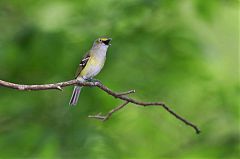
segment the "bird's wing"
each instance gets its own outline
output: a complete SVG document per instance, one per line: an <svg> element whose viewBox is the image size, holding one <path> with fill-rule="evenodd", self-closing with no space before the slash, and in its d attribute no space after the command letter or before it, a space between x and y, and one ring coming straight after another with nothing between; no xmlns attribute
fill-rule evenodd
<svg viewBox="0 0 240 159"><path fill-rule="evenodd" d="M77 78L86 65L90 57L90 53L88 52L83 58L80 63L76 72L75 77L76 78Z"/></svg>

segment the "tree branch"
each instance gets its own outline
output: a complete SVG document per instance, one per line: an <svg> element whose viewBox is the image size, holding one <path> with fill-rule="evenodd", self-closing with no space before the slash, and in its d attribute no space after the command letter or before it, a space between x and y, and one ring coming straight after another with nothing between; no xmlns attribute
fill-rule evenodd
<svg viewBox="0 0 240 159"><path fill-rule="evenodd" d="M51 84L33 85L25 85L17 84L0 80L0 86L2 86L14 89L21 90L29 90L27 91L36 90L46 90L51 89L62 90L63 87L65 87L73 85L85 86L92 87L97 87L114 97L122 100L125 101L123 104L113 109L104 116L99 115L101 114L95 115L91 115L88 117L92 118L101 119L99 120L105 121L109 119L112 115L115 112L121 109L129 103L132 103L137 105L138 106L145 106L143 107L152 106L159 106L163 108L172 115L176 117L176 118L184 123L189 126L193 128L196 132L198 134L200 133L200 129L195 125L181 116L176 113L172 110L165 104L161 102L142 102L126 96L127 95L135 92L135 90L131 90L126 92L118 93L115 92L105 86L98 81L96 82L81 82L77 80L71 80L63 82L55 83Z"/></svg>
<svg viewBox="0 0 240 159"><path fill-rule="evenodd" d="M91 118L94 118L99 119L103 121L105 121L109 119L112 115L113 113L121 109L129 103L127 100L126 102L125 102L117 107L108 112L105 116L102 116L101 113L100 113L96 115L90 115L87 117Z"/></svg>
<svg viewBox="0 0 240 159"><path fill-rule="evenodd" d="M134 90L129 90L129 91L118 93L118 96L126 95L131 94L137 92Z"/></svg>

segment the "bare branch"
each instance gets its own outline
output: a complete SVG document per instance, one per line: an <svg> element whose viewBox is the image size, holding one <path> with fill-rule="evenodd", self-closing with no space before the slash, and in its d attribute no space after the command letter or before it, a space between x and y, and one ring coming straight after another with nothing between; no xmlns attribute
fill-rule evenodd
<svg viewBox="0 0 240 159"><path fill-rule="evenodd" d="M95 83L89 82L85 82L83 83L79 81L75 80L71 80L63 82L56 83L52 84L33 85L25 85L17 84L0 80L0 86L2 86L15 89L20 90L42 90L55 89L59 90L63 88L64 87L72 85L89 86L95 86Z"/></svg>
<svg viewBox="0 0 240 159"><path fill-rule="evenodd" d="M118 93L117 92L118 96L119 96L131 94L137 92L134 90L129 90L129 91Z"/></svg>
<svg viewBox="0 0 240 159"><path fill-rule="evenodd" d="M87 117L91 118L94 118L99 119L103 121L105 121L109 119L111 117L113 113L121 109L129 103L127 100L126 102L125 102L117 107L108 112L105 116L102 116L100 113L96 115L90 115Z"/></svg>
<svg viewBox="0 0 240 159"><path fill-rule="evenodd" d="M200 129L195 125L181 116L176 113L172 110L165 104L161 102L142 102L126 96L127 95L136 91L132 90L125 92L121 93L117 93L113 91L105 86L99 81L95 82L81 82L75 79L76 80L71 80L63 82L55 83L51 84L33 85L25 85L17 84L0 80L0 86L2 86L14 89L21 90L44 90L53 89L62 90L63 87L65 87L73 85L86 86L91 87L96 86L110 95L114 97L122 100L126 102L110 111L106 116L97 115L88 117L100 119L104 121L110 118L112 114L122 108L129 103L132 103L137 105L138 106L145 106L143 107L152 106L160 106L166 110L168 112L174 116L179 120L183 122L187 125L193 128L196 132L198 134L200 133Z"/></svg>
<svg viewBox="0 0 240 159"><path fill-rule="evenodd" d="M59 86L56 87L56 88L61 91L64 90Z"/></svg>

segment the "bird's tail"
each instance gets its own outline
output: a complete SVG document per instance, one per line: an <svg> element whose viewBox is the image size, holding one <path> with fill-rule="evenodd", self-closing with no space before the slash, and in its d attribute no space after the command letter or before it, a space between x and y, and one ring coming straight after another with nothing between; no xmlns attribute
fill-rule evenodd
<svg viewBox="0 0 240 159"><path fill-rule="evenodd" d="M69 104L71 106L75 106L77 104L78 100L81 90L82 87L80 86L74 86L74 88Z"/></svg>

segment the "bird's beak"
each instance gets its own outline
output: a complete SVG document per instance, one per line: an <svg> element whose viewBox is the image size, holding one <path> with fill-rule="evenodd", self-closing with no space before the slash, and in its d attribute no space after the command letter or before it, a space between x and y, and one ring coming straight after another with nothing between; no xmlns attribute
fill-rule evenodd
<svg viewBox="0 0 240 159"><path fill-rule="evenodd" d="M106 45L110 45L108 46L112 45L110 43L112 39L111 38L107 38L109 39L103 40L103 43Z"/></svg>

